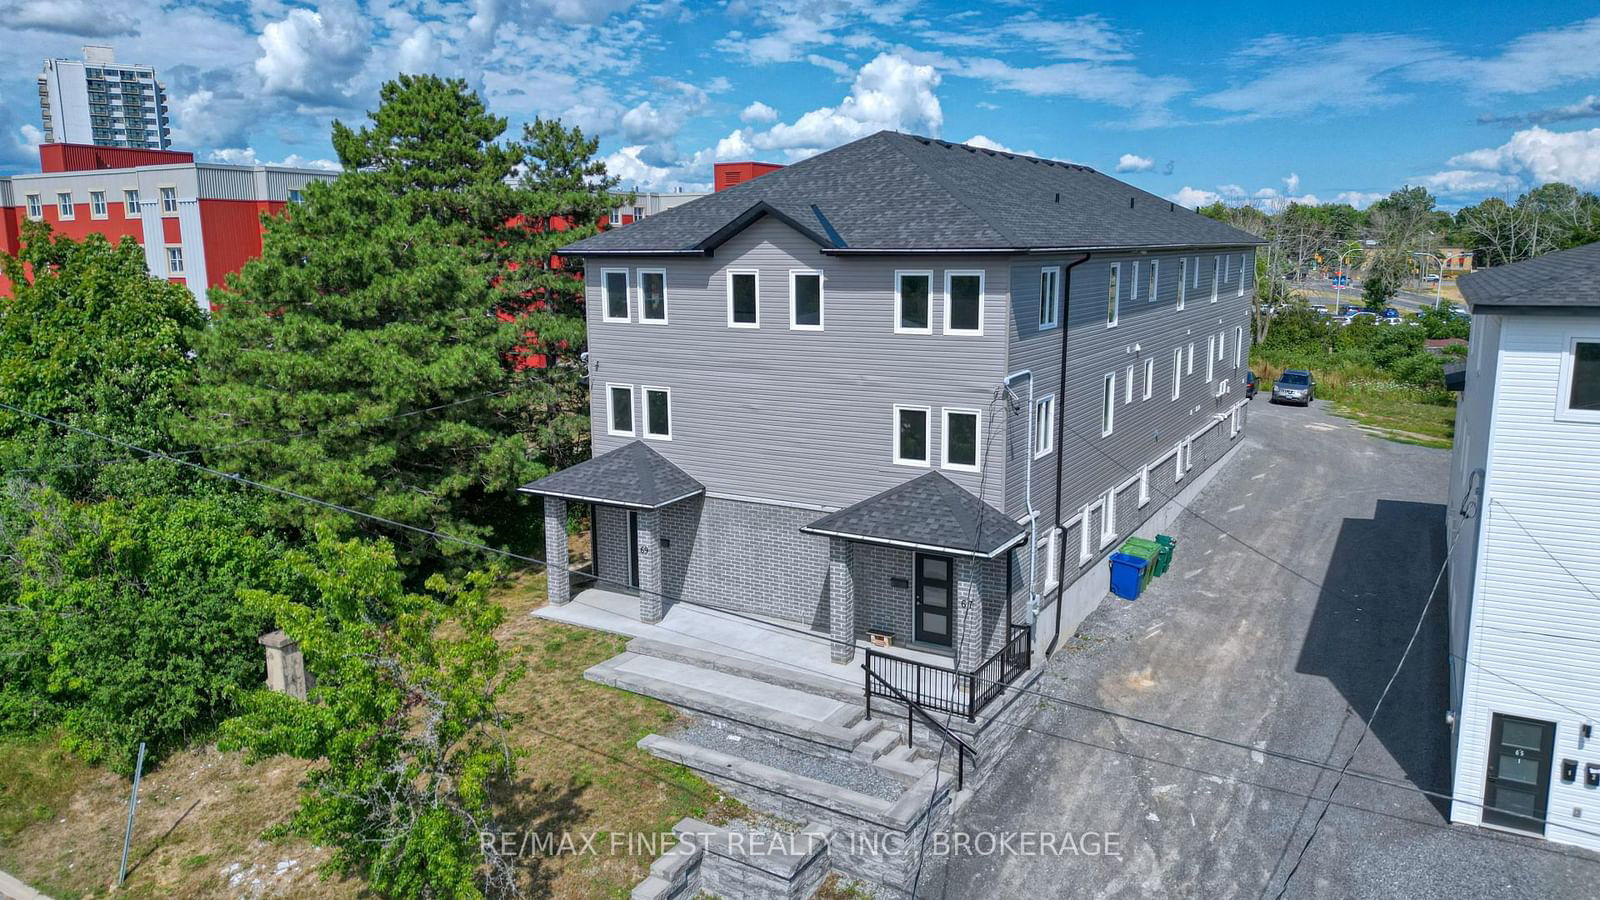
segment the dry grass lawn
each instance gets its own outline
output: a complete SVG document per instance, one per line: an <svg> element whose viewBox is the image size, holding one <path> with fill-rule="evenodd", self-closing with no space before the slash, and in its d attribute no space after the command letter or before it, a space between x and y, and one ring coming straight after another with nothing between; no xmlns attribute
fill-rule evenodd
<svg viewBox="0 0 1600 900"><path fill-rule="evenodd" d="M625 897L655 857L647 853L610 852L612 834L660 834L686 814L721 822L746 814L742 807L682 767L663 762L634 747L639 737L671 726L678 716L662 703L584 681L583 670L623 650L624 639L536 619L528 614L544 603L544 575L518 577L499 593L509 612L500 639L528 664L528 675L507 697L506 708L519 716L511 741L525 752L516 782L498 793L504 824L517 832L569 832L581 836L598 833L597 853L526 859L523 872L529 896L557 898ZM126 897L358 897L360 881L322 878L317 868L329 854L298 839L264 840L261 833L292 813L306 764L280 758L245 767L241 756L202 746L174 756L144 777ZM119 860L129 783L116 775L85 766L58 750L53 740L0 742L0 867L58 899L111 893Z"/></svg>

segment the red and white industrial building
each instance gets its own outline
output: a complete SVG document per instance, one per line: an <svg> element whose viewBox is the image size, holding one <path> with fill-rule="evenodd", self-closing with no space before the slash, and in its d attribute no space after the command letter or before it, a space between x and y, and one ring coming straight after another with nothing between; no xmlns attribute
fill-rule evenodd
<svg viewBox="0 0 1600 900"><path fill-rule="evenodd" d="M102 234L114 243L130 236L143 247L149 274L188 286L200 307L209 310L208 291L262 252L262 213L275 213L299 199L307 183L334 179L338 174L326 170L197 163L190 152L53 143L40 145L41 173L0 177L0 250L14 255L19 249L21 225L26 218L46 221L56 233L80 240L91 234ZM9 283L0 277L0 293L9 293Z"/></svg>

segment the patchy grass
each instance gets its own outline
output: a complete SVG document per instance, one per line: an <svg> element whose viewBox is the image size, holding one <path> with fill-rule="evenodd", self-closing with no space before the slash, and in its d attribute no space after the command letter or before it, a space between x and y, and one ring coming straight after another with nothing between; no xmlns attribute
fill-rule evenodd
<svg viewBox="0 0 1600 900"><path fill-rule="evenodd" d="M748 810L684 768L655 758L634 746L644 735L673 726L678 715L662 703L583 680L583 670L624 650L624 639L537 619L529 614L546 601L543 574L515 578L498 593L509 615L498 637L528 663L529 675L506 696L506 708L517 716L508 738L525 753L516 783L500 786L494 797L504 826L519 845L524 834L572 832L579 846L593 832L598 853L524 859L524 887L535 898L625 897L656 857L642 841L627 842L626 835L661 835L686 814L720 823L748 816ZM318 870L329 854L296 838L265 840L261 833L292 814L307 764L280 758L245 767L241 757L205 745L176 754L144 777L127 884L119 894L137 898L270 896L360 897L363 885L355 879L323 879ZM58 899L109 895L115 882L130 784L120 776L84 765L60 750L55 739L0 742L0 867Z"/></svg>
<svg viewBox="0 0 1600 900"><path fill-rule="evenodd" d="M1333 412L1367 427L1379 436L1399 442L1449 450L1453 441L1456 409L1454 395L1447 391L1428 390L1398 383L1375 371L1353 367L1353 369L1314 369L1317 398L1331 402ZM1252 364L1260 380L1259 391L1270 396L1273 381L1284 367L1258 361Z"/></svg>

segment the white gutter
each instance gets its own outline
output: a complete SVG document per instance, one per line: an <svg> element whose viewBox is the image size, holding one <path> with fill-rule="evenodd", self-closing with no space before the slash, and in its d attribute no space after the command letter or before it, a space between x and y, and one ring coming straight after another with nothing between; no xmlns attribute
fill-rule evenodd
<svg viewBox="0 0 1600 900"><path fill-rule="evenodd" d="M1023 369L1007 375L1002 388L1008 392L1013 381L1023 377L1028 378L1028 396L1025 413L1028 417L1027 444L1025 451L1025 501L1027 505L1029 524L1029 578L1028 585L1030 597L1029 610L1030 621L1042 604L1042 597L1036 592L1037 578L1037 523L1039 515L1033 503L1031 474L1033 458L1035 417L1034 406L1034 378L1031 370Z"/></svg>

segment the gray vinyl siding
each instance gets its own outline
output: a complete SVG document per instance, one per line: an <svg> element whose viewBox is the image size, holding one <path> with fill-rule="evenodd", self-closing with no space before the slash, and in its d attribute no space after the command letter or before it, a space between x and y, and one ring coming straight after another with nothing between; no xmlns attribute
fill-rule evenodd
<svg viewBox="0 0 1600 900"><path fill-rule="evenodd" d="M1042 266L1068 266L1075 257L1019 261L1011 268L1015 329L1011 337L1009 370L1031 369L1036 379L1035 395L1055 394L1058 416L1065 416L1053 453L1033 462L1034 505L1048 521L1054 513L1057 454L1062 454L1061 519L1069 519L1095 498L1121 483L1244 397L1239 381L1248 365L1254 283L1253 252L1247 248L1228 249L1230 277L1219 287L1217 303L1210 303L1211 252L1179 254L1135 253L1095 254L1071 271L1067 309L1066 390L1059 389L1061 331L1038 329L1039 273ZM1006 512L1021 517L1027 510L1024 490L1027 456L1012 450L1007 459ZM1181 374L1180 399L1171 400L1172 350L1183 347L1185 372L1189 342L1196 343L1194 374ZM1104 375L1116 374L1114 428L1111 436L1101 437L1101 409ZM1184 310L1176 310L1181 257L1200 258L1200 284L1188 286ZM1121 264L1121 301L1117 327L1106 327L1109 271L1113 263ZM1227 338L1224 358L1216 363L1211 381L1206 381L1207 338L1221 333ZM1155 360L1154 390L1149 401L1143 398L1144 360ZM1011 441L1026 441L1027 419L1019 415L1010 425ZM1156 299L1148 295L1150 260L1160 260ZM1172 491L1170 477L1161 485L1152 474L1152 500ZM1130 298L1133 262L1140 263L1138 298ZM1134 400L1125 402L1128 366L1134 366ZM1233 380L1232 391L1217 398L1214 386L1223 379ZM1131 514L1125 497L1118 497L1118 524ZM1236 329L1241 329L1245 345L1234 366ZM1062 549L1071 569L1077 546L1075 541ZM1160 503L1137 511L1140 520ZM1238 296L1239 278L1244 278L1244 296Z"/></svg>
<svg viewBox="0 0 1600 900"><path fill-rule="evenodd" d="M643 385L671 389L672 440L649 440L651 446L717 495L833 509L847 506L929 471L893 463L893 406L903 404L930 408L930 463L957 483L999 505L1004 498L1005 422L994 397L1005 374L1009 267L1002 257L844 258L823 256L815 243L770 218L756 223L718 248L714 256L591 260L592 269L628 269L633 322L603 322L599 277L590 280L588 300L591 391L596 456L634 438L607 434L606 384L634 385L635 433L643 436ZM943 273L951 269L985 270L983 336L943 335ZM983 464L978 474L941 468L942 407L983 410ZM932 335L897 334L894 330L896 269L933 270ZM810 269L824 272L824 330L790 330L789 270ZM727 269L759 269L759 329L728 326ZM669 325L639 323L638 269L665 269Z"/></svg>
<svg viewBox="0 0 1600 900"><path fill-rule="evenodd" d="M1458 398L1452 458L1449 501L1445 511L1448 544L1455 547L1449 571L1448 611L1451 661L1450 709L1460 712L1465 678L1463 659L1467 659L1468 634L1478 553L1481 495L1490 446L1491 418L1496 387L1502 316L1490 314L1473 315L1464 388Z"/></svg>

